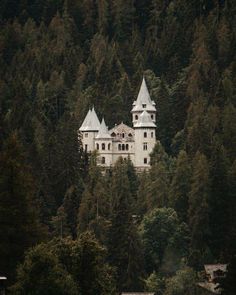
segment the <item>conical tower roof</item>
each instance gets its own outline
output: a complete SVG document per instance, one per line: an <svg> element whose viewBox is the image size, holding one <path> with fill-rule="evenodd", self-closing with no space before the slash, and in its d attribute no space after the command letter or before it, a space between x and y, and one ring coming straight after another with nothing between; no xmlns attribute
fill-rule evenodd
<svg viewBox="0 0 236 295"><path fill-rule="evenodd" d="M155 102L151 100L150 96L146 83L144 76L142 82L137 99L133 104L133 108L131 112L140 112L145 110L148 111L156 111L155 104Z"/></svg>
<svg viewBox="0 0 236 295"><path fill-rule="evenodd" d="M143 111L138 120L134 125L134 128L138 128L145 127L149 128L151 127L156 128L156 126L152 119L151 118L150 114L146 111Z"/></svg>
<svg viewBox="0 0 236 295"><path fill-rule="evenodd" d="M106 126L104 118L103 118L101 123L99 131L96 137L96 139L110 139L111 137L111 135L109 134L107 126Z"/></svg>
<svg viewBox="0 0 236 295"><path fill-rule="evenodd" d="M100 127L100 123L94 108L93 106L93 109L88 111L88 112L79 130L82 131L98 131Z"/></svg>

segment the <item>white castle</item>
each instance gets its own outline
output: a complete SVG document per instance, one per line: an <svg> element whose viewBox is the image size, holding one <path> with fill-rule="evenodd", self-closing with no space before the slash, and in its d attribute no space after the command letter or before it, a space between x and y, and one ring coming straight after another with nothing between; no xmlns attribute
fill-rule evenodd
<svg viewBox="0 0 236 295"><path fill-rule="evenodd" d="M144 77L143 79L140 90L136 101L133 102L133 107L131 111L132 115L133 129L122 122L122 123L109 130L108 129L103 118L101 123L100 123L94 108L88 112L79 130L82 136L83 147L87 152L98 151L98 157L97 161L100 166L107 167L113 166L119 157L127 158L129 157L137 169L148 169L150 166L150 155L156 143L156 137L155 133L156 127L156 111L155 102L151 100L149 92Z"/></svg>

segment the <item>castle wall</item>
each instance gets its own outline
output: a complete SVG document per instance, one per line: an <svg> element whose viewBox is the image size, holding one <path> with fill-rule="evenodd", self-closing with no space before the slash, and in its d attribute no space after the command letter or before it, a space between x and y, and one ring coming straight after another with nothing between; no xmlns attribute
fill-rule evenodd
<svg viewBox="0 0 236 295"><path fill-rule="evenodd" d="M96 131L83 131L82 133L82 137L83 149L88 152L91 152L95 150L95 143L94 138L97 136L98 132Z"/></svg>
<svg viewBox="0 0 236 295"><path fill-rule="evenodd" d="M136 128L135 131L135 161L134 165L137 167L144 168L148 168L150 165L150 154L152 151L155 145L156 141L155 132L155 128Z"/></svg>

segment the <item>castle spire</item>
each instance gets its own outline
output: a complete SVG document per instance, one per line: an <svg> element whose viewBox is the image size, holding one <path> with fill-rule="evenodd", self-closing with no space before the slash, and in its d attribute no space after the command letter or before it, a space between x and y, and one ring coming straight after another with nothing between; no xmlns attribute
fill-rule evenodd
<svg viewBox="0 0 236 295"><path fill-rule="evenodd" d="M109 134L107 126L106 126L104 118L102 120L98 134L96 137L97 139L99 138L106 139L111 138L110 134Z"/></svg>
<svg viewBox="0 0 236 295"><path fill-rule="evenodd" d="M100 127L100 123L94 108L93 106L92 110L89 110L79 130L82 131L98 131Z"/></svg>
<svg viewBox="0 0 236 295"><path fill-rule="evenodd" d="M156 110L155 106L155 102L151 100L150 96L146 83L144 76L143 77L142 83L141 85L137 99L133 104L133 108L131 112L140 112L145 110L147 111L151 111L155 112Z"/></svg>

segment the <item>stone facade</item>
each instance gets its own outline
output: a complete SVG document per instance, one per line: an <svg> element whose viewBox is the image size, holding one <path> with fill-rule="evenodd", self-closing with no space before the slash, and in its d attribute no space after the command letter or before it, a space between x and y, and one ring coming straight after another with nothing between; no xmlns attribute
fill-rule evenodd
<svg viewBox="0 0 236 295"><path fill-rule="evenodd" d="M131 112L132 116L133 128L130 127L123 123L115 126L112 129L108 130L104 120L100 123L94 108L88 112L79 130L82 137L83 148L88 152L91 152L97 149L98 155L98 164L104 167L109 167L113 165L119 157L130 158L136 168L141 169L148 169L150 166L150 155L156 143L156 111L155 102L151 100L144 77L142 83L137 99L134 102Z"/></svg>

